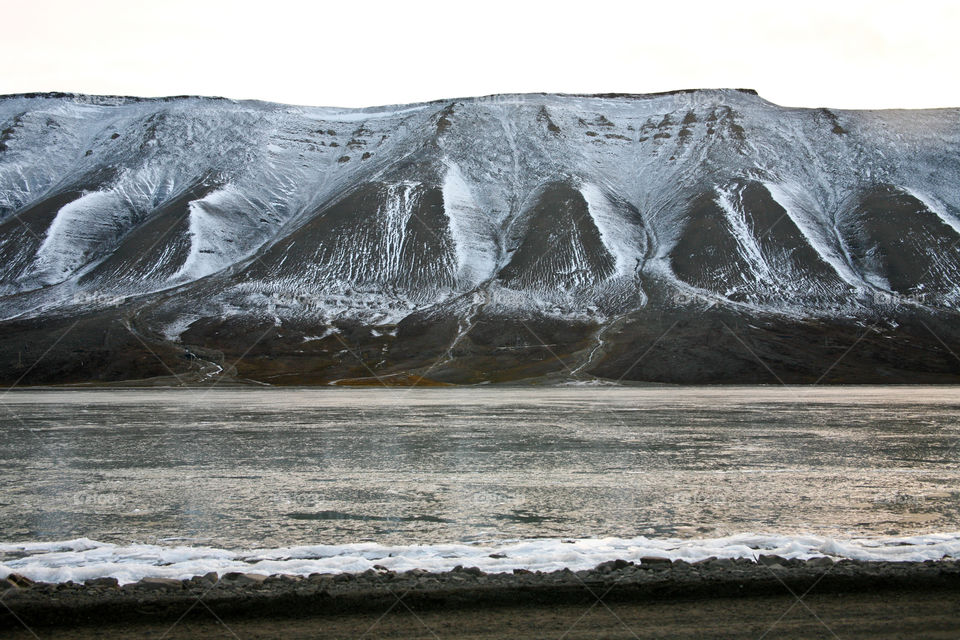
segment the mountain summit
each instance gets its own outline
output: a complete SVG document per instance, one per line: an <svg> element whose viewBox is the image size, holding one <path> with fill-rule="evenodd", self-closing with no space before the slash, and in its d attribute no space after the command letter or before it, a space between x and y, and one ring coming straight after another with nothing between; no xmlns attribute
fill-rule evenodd
<svg viewBox="0 0 960 640"><path fill-rule="evenodd" d="M0 361L6 384L133 381L194 384L224 380L279 384L411 384L603 380L691 383L960 382L957 311L960 300L960 110L845 111L778 107L748 90L698 90L649 95L504 95L365 109L316 108L193 97L157 99L40 94L0 97Z"/></svg>

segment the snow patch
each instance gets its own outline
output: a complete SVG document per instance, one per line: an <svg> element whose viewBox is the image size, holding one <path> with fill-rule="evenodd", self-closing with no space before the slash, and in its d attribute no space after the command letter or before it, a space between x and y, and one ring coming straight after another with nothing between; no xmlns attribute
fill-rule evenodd
<svg viewBox="0 0 960 640"><path fill-rule="evenodd" d="M162 331L166 340L173 342L179 342L183 332L187 330L192 323L201 318L201 316L194 314L182 314L175 320L164 327Z"/></svg>
<svg viewBox="0 0 960 640"><path fill-rule="evenodd" d="M811 212L809 205L802 204L802 191L798 186L780 183L767 182L764 186L775 202L783 208L807 241L809 245L825 263L829 265L841 280L856 288L865 289L870 287L861 276L852 268L842 252L836 245L837 238L831 239L825 232L816 215Z"/></svg>
<svg viewBox="0 0 960 640"><path fill-rule="evenodd" d="M396 277L402 273L402 263L404 246L409 222L420 199L421 195L420 184L413 182L405 181L387 186L386 202L379 212L385 227L383 253L380 257L385 273L392 277Z"/></svg>
<svg viewBox="0 0 960 640"><path fill-rule="evenodd" d="M201 278L235 263L255 249L262 239L252 222L258 215L251 205L251 201L229 185L188 204L190 248L189 254L177 272L172 276L170 280L191 280Z"/></svg>
<svg viewBox="0 0 960 640"><path fill-rule="evenodd" d="M84 538L66 541L0 544L0 576L15 572L33 580L56 583L70 581L79 582L100 577L114 577L123 585L148 577L183 579L213 571L222 574L233 571L264 575L283 574L307 576L312 573L359 573L378 565L400 572L415 569L446 572L458 565L475 566L488 573L506 573L520 568L533 571L584 570L615 558L639 563L643 556L695 562L711 557L756 559L760 554L776 555L789 559L808 559L814 557L846 558L863 561L915 562L960 556L960 532L902 537L834 539L810 535L784 535L747 533L718 538L698 539L657 538L533 539L471 544L389 545L367 542L332 545L316 545L236 551L203 546L122 545L103 543Z"/></svg>
<svg viewBox="0 0 960 640"><path fill-rule="evenodd" d="M589 213L600 234L602 243L615 259L615 270L617 275L631 275L641 266L645 251L645 239L642 229L630 221L623 219L604 192L596 185L584 182L579 189L587 204Z"/></svg>
<svg viewBox="0 0 960 640"><path fill-rule="evenodd" d="M447 169L442 186L444 211L448 219L452 238L454 243L457 266L457 280L463 287L470 288L489 278L494 274L497 264L497 249L492 230L489 223L489 216L477 204L458 166L447 160L446 165Z"/></svg>
<svg viewBox="0 0 960 640"><path fill-rule="evenodd" d="M303 336L303 342L307 342L323 340L331 335L337 334L341 333L340 329L334 326L331 326L326 328L322 334L313 336Z"/></svg>
<svg viewBox="0 0 960 640"><path fill-rule="evenodd" d="M753 230L748 224L742 201L742 187L738 189L722 188L716 188L717 197L715 201L723 212L733 236L737 242L741 255L747 263L750 270L756 282L766 284L776 281L775 275L761 249Z"/></svg>
<svg viewBox="0 0 960 640"><path fill-rule="evenodd" d="M107 249L111 242L116 240L130 224L133 214L115 191L95 191L83 195L60 208L48 229L47 234L37 252L36 260L30 274L37 277L46 284L53 284L64 280L87 263L95 256Z"/></svg>

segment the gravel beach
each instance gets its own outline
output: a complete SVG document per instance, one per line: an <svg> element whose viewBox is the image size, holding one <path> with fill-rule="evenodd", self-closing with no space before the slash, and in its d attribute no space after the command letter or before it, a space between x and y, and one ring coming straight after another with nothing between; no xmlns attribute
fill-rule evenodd
<svg viewBox="0 0 960 640"><path fill-rule="evenodd" d="M181 581L153 578L121 586L108 577L81 584L35 584L14 574L6 579L0 607L0 631L8 638L166 637L170 638L245 637L500 637L507 635L530 637L762 637L872 637L955 637L960 630L960 562L953 559L920 563L865 562L816 558L804 561L762 555L758 560L711 559L693 564L646 557L638 563L615 560L586 571L526 572L487 574L469 566L442 573L371 570L361 574L315 574L308 577L210 574Z"/></svg>

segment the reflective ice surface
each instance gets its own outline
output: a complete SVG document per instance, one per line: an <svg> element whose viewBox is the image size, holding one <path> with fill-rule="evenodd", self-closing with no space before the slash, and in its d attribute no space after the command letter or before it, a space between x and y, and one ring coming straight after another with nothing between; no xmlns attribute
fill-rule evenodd
<svg viewBox="0 0 960 640"><path fill-rule="evenodd" d="M393 544L471 541L532 537L651 536L703 537L745 532L847 536L908 535L960 529L960 387L731 388L483 387L459 389L173 390L11 391L0 402L0 541L63 540L82 536L105 542L184 543L233 548L370 541Z"/></svg>

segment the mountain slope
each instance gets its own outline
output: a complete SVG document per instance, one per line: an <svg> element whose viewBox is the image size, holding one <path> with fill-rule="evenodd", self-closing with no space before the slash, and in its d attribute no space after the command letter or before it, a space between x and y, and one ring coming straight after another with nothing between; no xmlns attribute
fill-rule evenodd
<svg viewBox="0 0 960 640"><path fill-rule="evenodd" d="M705 90L641 96L510 95L368 109L314 108L202 98L139 99L43 94L0 98L0 357L11 383L129 380L161 376L165 382L212 382L225 376L278 384L506 381L541 377L683 382L955 381L960 367L951 349L960 290L960 112L953 110L855 112L781 108L746 90Z"/></svg>

